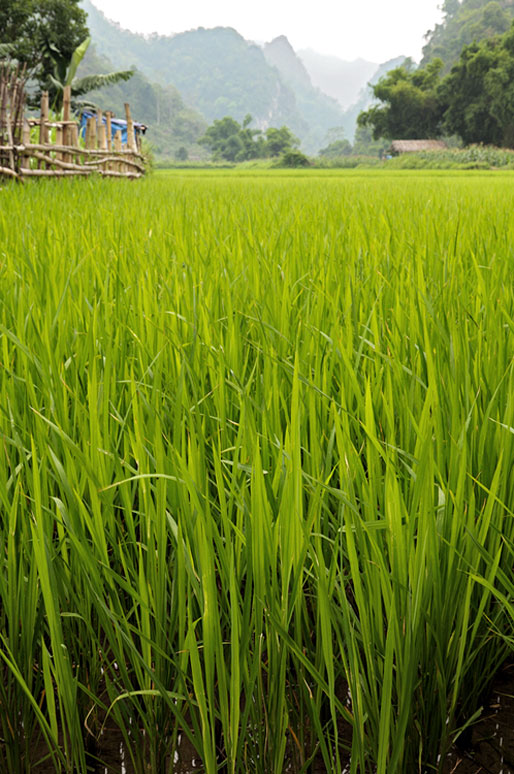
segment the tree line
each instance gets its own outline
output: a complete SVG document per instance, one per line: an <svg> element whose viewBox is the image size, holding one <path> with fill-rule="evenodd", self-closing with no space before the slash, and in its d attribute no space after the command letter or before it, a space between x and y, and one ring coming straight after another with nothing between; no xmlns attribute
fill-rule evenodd
<svg viewBox="0 0 514 774"><path fill-rule="evenodd" d="M271 127L263 131L250 127L252 116L248 113L241 124L233 118L228 116L214 121L199 142L211 150L214 160L223 160L231 162L239 162L254 159L276 157L299 147L300 141L286 125L279 128Z"/></svg>
<svg viewBox="0 0 514 774"><path fill-rule="evenodd" d="M372 128L374 138L419 139L456 135L466 144L481 143L514 148L514 23L506 33L464 46L458 59L447 74L443 75L444 63L440 58L435 58L424 67L417 69L409 62L391 71L373 87L374 95L380 103L361 113L358 119L359 126Z"/></svg>

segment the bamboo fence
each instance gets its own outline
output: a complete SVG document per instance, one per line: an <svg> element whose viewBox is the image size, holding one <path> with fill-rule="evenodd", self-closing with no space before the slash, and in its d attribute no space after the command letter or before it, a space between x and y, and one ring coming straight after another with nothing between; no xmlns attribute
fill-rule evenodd
<svg viewBox="0 0 514 774"><path fill-rule="evenodd" d="M145 172L145 163L134 127L129 105L125 104L127 127L127 143L123 145L121 129L112 136L112 113L106 112L105 119L101 110L87 120L85 138L80 137L78 122L71 117L71 87L64 87L62 120L51 120L49 116L49 101L47 92L42 93L40 117L27 119L24 114L25 91L24 86L24 73L4 66L0 70L0 176L6 176L20 180L32 177L59 177L100 175L105 177L140 178ZM36 142L33 141L33 126L38 128Z"/></svg>

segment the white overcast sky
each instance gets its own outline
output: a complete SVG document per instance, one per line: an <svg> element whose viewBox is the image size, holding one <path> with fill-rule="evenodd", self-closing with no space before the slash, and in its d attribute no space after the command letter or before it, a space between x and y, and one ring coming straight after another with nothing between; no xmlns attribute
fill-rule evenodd
<svg viewBox="0 0 514 774"><path fill-rule="evenodd" d="M245 38L261 42L268 41L281 34L286 35L295 49L311 48L321 53L334 55L346 60L360 57L378 63L399 55L408 55L419 61L425 33L441 19L440 0L323 0L305 2L289 0L177 0L93 0L94 4L109 18L135 32L172 34L198 27L230 26L236 28Z"/></svg>

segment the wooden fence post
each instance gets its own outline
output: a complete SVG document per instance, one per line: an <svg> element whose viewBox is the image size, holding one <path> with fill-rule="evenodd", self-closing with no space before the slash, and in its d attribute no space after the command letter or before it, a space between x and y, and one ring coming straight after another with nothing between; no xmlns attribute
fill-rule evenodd
<svg viewBox="0 0 514 774"><path fill-rule="evenodd" d="M29 147L31 143L31 129L28 122L25 117L23 121L22 139L22 143L25 149ZM20 162L20 169L30 169L30 152L24 152L21 157Z"/></svg>
<svg viewBox="0 0 514 774"><path fill-rule="evenodd" d="M70 135L69 144L74 147L79 148L79 128L77 124L73 123L70 127Z"/></svg>
<svg viewBox="0 0 514 774"><path fill-rule="evenodd" d="M127 125L127 144L128 148L132 151L137 152L135 140L134 125L131 115L130 106L128 102L124 104L125 109Z"/></svg>
<svg viewBox="0 0 514 774"><path fill-rule="evenodd" d="M49 129L47 125L48 121L49 113L49 99L48 92L43 92L41 98L40 124L39 139L39 144L47 144L49 140Z"/></svg>
<svg viewBox="0 0 514 774"><path fill-rule="evenodd" d="M63 125L59 124L56 128L56 145L61 146L66 144L64 140L65 134L65 129ZM56 150L55 156L57 160L67 161L68 160L67 156L68 155Z"/></svg>
<svg viewBox="0 0 514 774"><path fill-rule="evenodd" d="M91 117L87 119L86 134L86 149L93 150L91 149L96 149L96 140L97 136L96 127L96 117Z"/></svg>
<svg viewBox="0 0 514 774"><path fill-rule="evenodd" d="M112 115L113 115L111 111L106 111L106 134L107 148L110 152L112 149Z"/></svg>
<svg viewBox="0 0 514 774"><path fill-rule="evenodd" d="M97 113L98 127L98 148L102 150L107 150L107 144L106 127L103 121L103 112L99 109Z"/></svg>
<svg viewBox="0 0 514 774"><path fill-rule="evenodd" d="M114 140L114 150L117 154L122 151L122 135L121 130L118 130L115 135ZM117 171L122 172L124 166L121 160L115 166L117 167Z"/></svg>
<svg viewBox="0 0 514 774"><path fill-rule="evenodd" d="M0 80L0 145L5 147L8 143L7 132L7 111L8 89L7 79L5 81L2 72L2 77ZM7 154L2 150L0 153L0 168L7 164L6 156Z"/></svg>
<svg viewBox="0 0 514 774"><path fill-rule="evenodd" d="M71 119L71 86L65 86L63 92L63 115L62 138L62 144L66 146L70 145L70 125L69 123ZM62 159L66 162L70 162L72 159L69 154L63 154Z"/></svg>
<svg viewBox="0 0 514 774"><path fill-rule="evenodd" d="M127 124L127 146L130 151L134 153L137 153L136 141L135 140L134 124L132 119L131 114L129 103L124 104L125 109ZM133 168L131 166L125 165L125 171L133 171ZM133 155L129 155L127 160L136 161Z"/></svg>

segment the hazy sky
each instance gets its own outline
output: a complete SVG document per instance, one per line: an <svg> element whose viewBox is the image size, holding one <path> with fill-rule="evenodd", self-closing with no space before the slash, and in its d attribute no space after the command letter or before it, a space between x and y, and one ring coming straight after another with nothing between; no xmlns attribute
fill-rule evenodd
<svg viewBox="0 0 514 774"><path fill-rule="evenodd" d="M310 48L346 59L361 57L374 62L381 62L398 55L407 55L419 60L424 41L422 36L442 18L438 7L442 0L316 0L303 3L291 0L258 0L250 3L246 0L152 0L93 0L94 4L104 12L107 17L134 31L148 33L156 31L162 34L176 33L197 27L232 26L246 38L263 42L282 34L286 35L295 49Z"/></svg>

